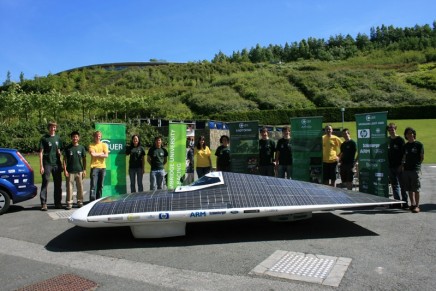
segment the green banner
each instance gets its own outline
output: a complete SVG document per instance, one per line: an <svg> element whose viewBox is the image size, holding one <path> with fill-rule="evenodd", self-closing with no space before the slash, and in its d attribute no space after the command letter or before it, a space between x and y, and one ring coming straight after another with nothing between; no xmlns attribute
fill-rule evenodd
<svg viewBox="0 0 436 291"><path fill-rule="evenodd" d="M359 191L366 193L373 194L378 196L389 197L388 178L388 140L386 136L387 116L387 112L380 112L378 113L356 114L357 132L357 143L359 151L358 159L359 181Z"/></svg>
<svg viewBox="0 0 436 291"><path fill-rule="evenodd" d="M322 183L322 140L323 130L322 125L323 117L300 117L298 118L291 118L291 144L293 160L293 170L292 179L303 181L308 181L318 183Z"/></svg>
<svg viewBox="0 0 436 291"><path fill-rule="evenodd" d="M95 129L102 132L102 142L107 144L110 152L108 157L106 160L106 174L104 182L102 197L128 193L127 192L126 179L126 157L125 153L126 137L126 128L125 124L96 123Z"/></svg>
<svg viewBox="0 0 436 291"><path fill-rule="evenodd" d="M169 123L168 150L168 174L167 189L174 189L178 186L182 185L181 178L185 176L186 168L186 138L187 124L183 123Z"/></svg>
<svg viewBox="0 0 436 291"><path fill-rule="evenodd" d="M230 138L231 156L231 172L242 173L257 174L257 165L259 154L259 149L258 142L259 138L258 121L252 121L248 122L233 122L228 124Z"/></svg>

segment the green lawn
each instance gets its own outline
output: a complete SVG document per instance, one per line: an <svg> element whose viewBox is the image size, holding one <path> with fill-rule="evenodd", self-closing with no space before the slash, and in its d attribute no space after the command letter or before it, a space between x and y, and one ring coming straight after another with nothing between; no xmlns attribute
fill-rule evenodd
<svg viewBox="0 0 436 291"><path fill-rule="evenodd" d="M436 164L436 146L432 147L436 144L436 134L434 134L434 128L436 128L436 119L421 119L417 120L388 120L388 123L393 122L397 124L397 133L402 136L405 128L411 126L417 131L417 139L424 144L425 153L424 164ZM39 158L37 154L27 154L25 156L35 172L35 183L40 184L42 180L39 171ZM348 128L350 129L352 138L356 140L356 122L344 122L344 127ZM334 128L342 128L342 122L338 122L336 123L331 123ZM88 154L87 165L87 172L89 176L89 172L90 157ZM148 164L146 164L146 172L149 172L150 168ZM128 158L126 155L126 168L128 164ZM215 158L211 158L214 165L215 165ZM215 152L213 148L212 152Z"/></svg>

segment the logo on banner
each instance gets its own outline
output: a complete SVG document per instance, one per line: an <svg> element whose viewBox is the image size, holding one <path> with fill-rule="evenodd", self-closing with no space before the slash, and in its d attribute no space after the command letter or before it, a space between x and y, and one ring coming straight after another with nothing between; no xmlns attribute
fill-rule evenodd
<svg viewBox="0 0 436 291"><path fill-rule="evenodd" d="M110 140L104 139L106 140L101 140L101 142L106 143L108 146L109 151L121 151L123 148L123 144L112 144Z"/></svg>
<svg viewBox="0 0 436 291"><path fill-rule="evenodd" d="M358 132L358 138L370 138L370 129L359 129Z"/></svg>
<svg viewBox="0 0 436 291"><path fill-rule="evenodd" d="M376 116L372 115L366 115L365 119L367 120L365 121L369 121L368 122L372 120L376 119Z"/></svg>
<svg viewBox="0 0 436 291"><path fill-rule="evenodd" d="M302 129L307 128L312 128L311 124L312 120L303 118L302 120L301 118L301 127Z"/></svg>

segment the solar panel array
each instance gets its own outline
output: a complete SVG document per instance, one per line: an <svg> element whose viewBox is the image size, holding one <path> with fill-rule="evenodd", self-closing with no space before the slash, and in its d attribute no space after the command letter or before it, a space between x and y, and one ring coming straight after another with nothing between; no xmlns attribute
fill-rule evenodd
<svg viewBox="0 0 436 291"><path fill-rule="evenodd" d="M177 192L162 190L108 197L96 203L87 216L149 212L160 212L190 210L197 211L213 209L242 208L287 206L321 205L338 204L369 203L386 202L387 198L362 193L349 191L313 183L255 175L223 172L224 184L204 189L186 192Z"/></svg>

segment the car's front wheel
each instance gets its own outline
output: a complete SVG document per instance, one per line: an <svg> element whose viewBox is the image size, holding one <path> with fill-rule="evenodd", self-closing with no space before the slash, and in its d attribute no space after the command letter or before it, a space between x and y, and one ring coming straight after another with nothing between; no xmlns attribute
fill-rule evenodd
<svg viewBox="0 0 436 291"><path fill-rule="evenodd" d="M8 194L8 193L3 190L0 190L0 215L6 212L7 212L8 209L10 205L10 198Z"/></svg>

